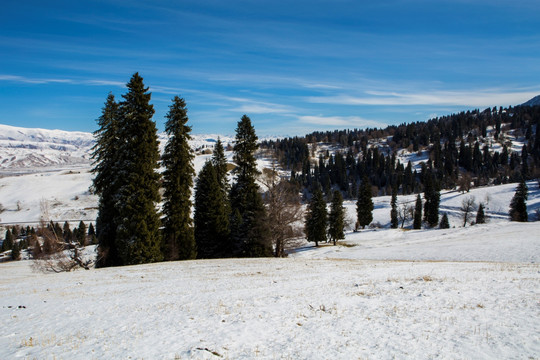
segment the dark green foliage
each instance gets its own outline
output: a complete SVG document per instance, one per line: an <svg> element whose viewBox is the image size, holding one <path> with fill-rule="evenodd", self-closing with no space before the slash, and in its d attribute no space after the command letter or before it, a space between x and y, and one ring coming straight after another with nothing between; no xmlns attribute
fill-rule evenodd
<svg viewBox="0 0 540 360"><path fill-rule="evenodd" d="M95 229L92 223L91 222L88 228L88 236L91 244L97 244L97 239L95 231Z"/></svg>
<svg viewBox="0 0 540 360"><path fill-rule="evenodd" d="M138 73L134 73L127 85L128 92L123 96L124 100L118 106L110 94L98 124L101 128L95 133L96 141L93 156L95 163L94 172L96 176L94 182L94 190L100 197L98 217L96 221L99 244L99 253L97 266L112 266L144 263L162 260L160 248L161 242L159 229L160 221L156 207L160 200L159 189L160 174L157 172L159 156L156 126L152 119L154 112L153 106L149 104L151 96Z"/></svg>
<svg viewBox="0 0 540 360"><path fill-rule="evenodd" d="M439 213L440 193L437 182L433 174L429 171L425 174L424 185L424 197L425 201L424 208L424 219L430 227L434 227L438 225L439 219Z"/></svg>
<svg viewBox="0 0 540 360"><path fill-rule="evenodd" d="M124 100L119 105L120 118L119 125L119 137L120 141L117 150L119 158L117 176L120 182L116 196L116 205L118 212L115 222L117 226L116 241L122 263L126 265L162 261L160 230L160 218L156 208L160 201L159 186L160 175L157 171L158 167L159 155L156 125L152 120L154 112L153 106L149 104L151 95L143 83L143 79L136 72L127 84L128 92L123 96Z"/></svg>
<svg viewBox="0 0 540 360"><path fill-rule="evenodd" d="M116 234L117 226L115 222L118 214L118 211L115 205L119 182L116 171L119 168L117 147L119 142L118 131L119 133L119 115L118 106L113 95L109 94L101 115L97 122L98 122L99 129L94 134L96 144L93 149L92 157L94 161L94 167L92 171L95 176L93 182L93 187L96 194L99 195L98 214L96 221L96 240L98 244L98 258L96 262L96 267L118 266L122 264L116 243Z"/></svg>
<svg viewBox="0 0 540 360"><path fill-rule="evenodd" d="M183 99L176 96L166 117L165 131L169 137L162 159L162 164L165 168L163 175L164 199L163 212L165 216L163 234L164 246L164 259L169 260L179 260L194 259L196 255L196 247L191 214L191 190L195 173L193 166L194 155L189 144L191 127L187 125L188 119L186 105Z"/></svg>
<svg viewBox="0 0 540 360"><path fill-rule="evenodd" d="M399 220L398 220L397 199L397 188L393 186L392 190L391 207L391 228L395 229L398 228Z"/></svg>
<svg viewBox="0 0 540 360"><path fill-rule="evenodd" d="M480 203L477 211L476 220L476 224L483 224L486 222L485 220L484 205L481 203Z"/></svg>
<svg viewBox="0 0 540 360"><path fill-rule="evenodd" d="M528 189L526 184L523 179L519 184L513 197L510 204L510 209L509 213L511 221L526 222L528 221L528 217L526 201L528 197Z"/></svg>
<svg viewBox="0 0 540 360"><path fill-rule="evenodd" d="M12 232L8 229L7 231L6 229L5 237L4 242L3 240L1 251L4 252L12 249L13 247L13 239Z"/></svg>
<svg viewBox="0 0 540 360"><path fill-rule="evenodd" d="M249 118L245 114L238 123L236 131L236 143L234 147L234 160L237 166L234 171L235 177L235 182L231 188L230 195L231 219L230 224L231 242L230 255L249 257L272 256L272 250L270 234L266 213L259 188L255 181L259 173L256 165L255 152L258 147L256 134Z"/></svg>
<svg viewBox="0 0 540 360"><path fill-rule="evenodd" d="M336 242L345 238L344 230L345 222L345 209L343 206L343 198L341 193L339 190L335 190L333 194L330 211L328 218L328 237L336 246Z"/></svg>
<svg viewBox="0 0 540 360"><path fill-rule="evenodd" d="M322 190L316 189L308 205L305 220L305 233L307 241L311 242L315 242L315 246L318 246L319 242L326 241L327 223L327 213L326 204L323 198Z"/></svg>
<svg viewBox="0 0 540 360"><path fill-rule="evenodd" d="M225 156L224 149L223 145L219 137L215 145L212 157L212 162L214 166L216 173L218 182L220 186L223 190L227 197L229 190L229 185L227 177L227 160Z"/></svg>
<svg viewBox="0 0 540 360"><path fill-rule="evenodd" d="M11 254L12 260L19 260L20 258L20 247L18 242L16 241L14 241L12 248L12 252Z"/></svg>
<svg viewBox="0 0 540 360"><path fill-rule="evenodd" d="M413 229L421 229L422 223L422 200L419 194L417 196L414 212L413 225Z"/></svg>
<svg viewBox="0 0 540 360"><path fill-rule="evenodd" d="M450 227L449 222L448 216L445 212L442 217L439 225L440 229L448 229Z"/></svg>
<svg viewBox="0 0 540 360"><path fill-rule="evenodd" d="M81 246L85 246L86 245L87 233L86 226L83 221L80 221L79 225L74 231L74 236L77 241Z"/></svg>
<svg viewBox="0 0 540 360"><path fill-rule="evenodd" d="M218 181L216 170L212 162L207 161L204 165L198 176L195 188L195 202L194 221L195 229L194 234L197 247L197 256L200 258L216 258L226 256L230 248L229 239L229 217L227 201Z"/></svg>
<svg viewBox="0 0 540 360"><path fill-rule="evenodd" d="M65 242L69 243L70 242L73 240L73 232L71 231L69 223L66 221L63 226L63 229L62 236Z"/></svg>
<svg viewBox="0 0 540 360"><path fill-rule="evenodd" d="M372 199L372 195L371 184L366 176L364 177L361 185L358 192L358 199L356 204L357 208L357 218L359 226L362 226L362 230L363 229L372 222L373 218L372 214L374 207Z"/></svg>

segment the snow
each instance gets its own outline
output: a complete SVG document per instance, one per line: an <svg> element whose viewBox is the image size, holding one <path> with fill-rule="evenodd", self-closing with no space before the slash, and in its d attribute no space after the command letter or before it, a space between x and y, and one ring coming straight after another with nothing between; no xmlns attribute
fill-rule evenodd
<svg viewBox="0 0 540 360"><path fill-rule="evenodd" d="M540 222L514 223L508 221L508 207L517 184L472 189L469 193L446 191L441 194L441 213L448 213L451 229L410 230L410 220L403 229L389 229L390 196L374 198L374 222L381 226L357 232L348 231L345 239L336 246L325 244L317 248L305 243L284 259L228 259L173 262L55 274L34 273L30 261L0 262L0 359L101 359L106 358L143 359L273 359L430 358L519 359L540 357L540 302ZM0 201L6 210L0 214L1 222L38 222L44 206L53 220L95 220L97 197L88 193L92 178L89 162L52 162L45 166L17 167L13 161L0 180ZM487 224L462 227L461 203L467 196L486 206ZM537 182L529 182L528 210L531 221L540 207L540 192ZM197 148L212 145L213 136L199 136L192 145ZM0 129L0 141L16 141L16 131ZM34 151L58 160L53 150L44 145ZM198 155L193 162L198 172L210 155ZM49 136L44 143L53 143L54 134L36 130L35 138ZM398 203L414 204L416 195L398 196ZM345 202L349 219L355 216L355 201ZM268 159L259 158L259 168L272 166ZM4 154L0 143L0 160ZM232 152L225 154L231 162Z"/></svg>

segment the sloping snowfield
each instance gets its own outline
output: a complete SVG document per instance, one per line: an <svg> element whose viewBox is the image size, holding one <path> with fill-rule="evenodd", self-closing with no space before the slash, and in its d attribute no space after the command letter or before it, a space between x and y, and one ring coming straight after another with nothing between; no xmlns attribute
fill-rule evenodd
<svg viewBox="0 0 540 360"><path fill-rule="evenodd" d="M318 249L308 248L286 259L238 259L177 262L56 274L32 273L29 260L0 264L0 359L218 359L382 359L405 358L425 359L440 358L465 359L531 359L540 357L540 272L538 242L540 227L538 223L488 227L470 227L452 234L446 247L442 234L430 236L429 231L405 232L412 247L408 251L392 250L391 242L397 241L397 248L407 248L392 230L379 231L379 240L373 240L374 231L353 235L347 242L372 244L368 246L324 246ZM415 261L414 249L419 250L418 259L439 258L445 247L455 249L442 256L454 261ZM362 256L399 258L400 253L409 260L363 260ZM491 251L497 261L464 261L490 257L482 255ZM509 263L502 255L509 253Z"/></svg>

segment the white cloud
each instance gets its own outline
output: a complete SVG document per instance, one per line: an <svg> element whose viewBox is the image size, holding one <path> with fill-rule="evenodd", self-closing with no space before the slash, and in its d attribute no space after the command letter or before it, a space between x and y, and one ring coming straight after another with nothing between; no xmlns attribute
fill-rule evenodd
<svg viewBox="0 0 540 360"><path fill-rule="evenodd" d="M387 125L377 121L365 119L357 116L324 116L320 115L318 116L299 116L298 120L303 123L322 126L332 126L357 127L361 128L366 127L384 127Z"/></svg>
<svg viewBox="0 0 540 360"><path fill-rule="evenodd" d="M505 105L516 105L524 102L540 93L540 87L536 90L506 91L488 90L443 91L421 92L416 93L371 91L366 91L367 96L338 95L330 96L308 97L307 101L311 103L348 105L367 105L390 106L423 105L458 106L483 107Z"/></svg>

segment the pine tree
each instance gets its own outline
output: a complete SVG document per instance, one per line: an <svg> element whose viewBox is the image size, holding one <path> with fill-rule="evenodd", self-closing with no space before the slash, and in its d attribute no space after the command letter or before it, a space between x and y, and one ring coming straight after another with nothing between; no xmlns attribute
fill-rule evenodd
<svg viewBox="0 0 540 360"><path fill-rule="evenodd" d="M212 162L214 166L219 184L225 194L227 195L230 189L227 176L228 171L227 166L227 160L225 156L224 149L223 145L219 136L215 145L212 157Z"/></svg>
<svg viewBox="0 0 540 360"><path fill-rule="evenodd" d="M4 252L12 249L13 247L13 239L12 232L8 229L7 231L6 229L5 237L4 242L3 240L1 251Z"/></svg>
<svg viewBox="0 0 540 360"><path fill-rule="evenodd" d="M448 229L450 227L449 222L448 216L445 212L442 217L439 225L440 229Z"/></svg>
<svg viewBox="0 0 540 360"><path fill-rule="evenodd" d="M341 193L339 190L335 190L333 194L330 210L328 218L328 236L335 246L337 241L345 238L344 230L345 222L345 209L343 206L343 198Z"/></svg>
<svg viewBox="0 0 540 360"><path fill-rule="evenodd" d="M12 255L12 260L19 260L20 258L20 247L18 242L16 240L13 244L11 251L12 249L11 257Z"/></svg>
<svg viewBox="0 0 540 360"><path fill-rule="evenodd" d="M266 221L266 213L259 188L255 181L259 173L255 157L255 152L258 147L256 134L249 117L244 115L238 123L236 131L236 143L234 147L234 161L237 166L234 170L235 180L230 192L231 219L230 224L232 245L231 254L249 257L273 256L268 225Z"/></svg>
<svg viewBox="0 0 540 360"><path fill-rule="evenodd" d="M95 231L95 229L92 223L91 222L88 228L88 235L91 244L97 244L97 239Z"/></svg>
<svg viewBox="0 0 540 360"><path fill-rule="evenodd" d="M391 209L391 228L395 229L398 228L399 220L398 220L397 199L397 186L393 186L392 188Z"/></svg>
<svg viewBox="0 0 540 360"><path fill-rule="evenodd" d="M509 213L511 221L526 222L528 221L528 217L526 201L528 197L528 189L526 184L523 179L519 184L513 197L510 204L510 209Z"/></svg>
<svg viewBox="0 0 540 360"><path fill-rule="evenodd" d="M63 226L63 238L65 242L70 243L73 239L73 232L71 231L69 223L66 221Z"/></svg>
<svg viewBox="0 0 540 360"><path fill-rule="evenodd" d="M226 256L230 248L229 239L229 218L227 201L218 181L216 169L212 162L207 161L204 165L198 176L195 188L194 232L197 248L197 252L198 258L216 258Z"/></svg>
<svg viewBox="0 0 540 360"><path fill-rule="evenodd" d="M116 234L117 228L116 219L118 215L118 211L116 207L116 196L119 185L119 180L117 176L117 170L119 169L117 148L119 143L119 115L118 106L113 95L109 94L99 119L97 120L99 128L94 134L96 143L93 149L92 158L94 162L94 167L92 171L94 173L93 188L96 194L99 195L98 214L96 221L96 240L98 244L98 257L96 263L96 267L104 267L121 265L122 261L118 252L118 248L116 242Z"/></svg>
<svg viewBox="0 0 540 360"><path fill-rule="evenodd" d="M422 221L422 200L419 194L417 196L414 212L413 225L413 229L421 229Z"/></svg>
<svg viewBox="0 0 540 360"><path fill-rule="evenodd" d="M357 208L357 217L359 226L362 226L362 230L363 229L372 222L373 218L372 212L374 207L373 205L371 185L366 175L363 180L358 192L358 199L356 204Z"/></svg>
<svg viewBox="0 0 540 360"><path fill-rule="evenodd" d="M156 207L160 201L159 186L160 175L157 171L159 156L157 133L155 123L151 120L154 113L153 106L149 104L151 96L138 73L134 73L127 85L128 92L123 96L124 100L119 104L118 145L116 149L118 156L116 174L118 186L114 195L117 215L113 222L117 225L115 242L122 265L149 263L162 260L160 230L160 218Z"/></svg>
<svg viewBox="0 0 540 360"><path fill-rule="evenodd" d="M476 220L476 224L483 224L485 223L485 219L484 206L482 203L480 203L477 211Z"/></svg>
<svg viewBox="0 0 540 360"><path fill-rule="evenodd" d="M168 260L179 260L194 259L196 255L196 246L191 215L191 190L195 173L193 166L193 152L189 144L191 127L187 125L188 119L186 105L183 99L175 96L166 118L165 130L169 138L162 159L162 164L165 168L163 175L164 199L163 212L165 216L163 234L164 246L164 258Z"/></svg>
<svg viewBox="0 0 540 360"><path fill-rule="evenodd" d="M424 185L424 196L425 200L424 209L424 219L431 228L437 225L439 221L439 215L440 193L438 189L438 185L434 176L430 171L425 172Z"/></svg>
<svg viewBox="0 0 540 360"><path fill-rule="evenodd" d="M78 241L81 246L85 246L86 244L86 237L87 235L86 226L83 221L80 221L78 228L74 231L76 240Z"/></svg>
<svg viewBox="0 0 540 360"><path fill-rule="evenodd" d="M326 241L327 223L327 213L326 204L323 197L322 191L317 187L308 205L305 220L305 231L307 242L315 242L316 248L320 242Z"/></svg>

